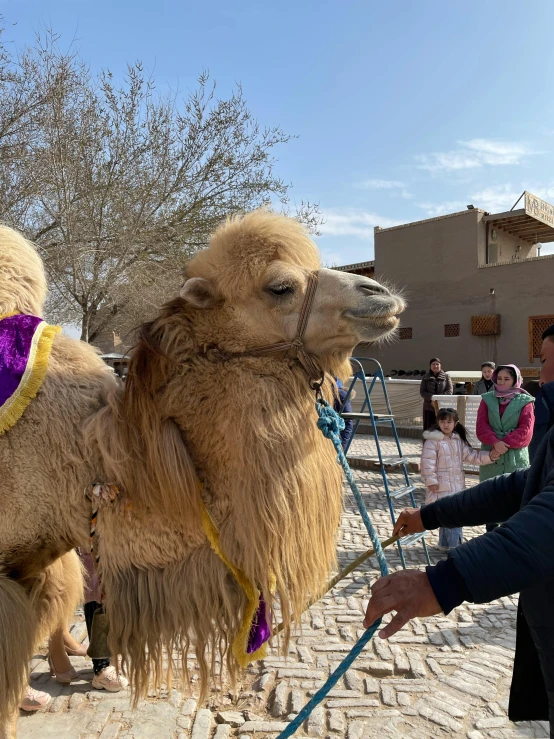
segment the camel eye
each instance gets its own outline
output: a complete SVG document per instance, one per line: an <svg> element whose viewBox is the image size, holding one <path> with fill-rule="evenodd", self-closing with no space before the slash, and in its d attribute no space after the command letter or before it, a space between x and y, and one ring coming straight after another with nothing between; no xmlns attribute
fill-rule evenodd
<svg viewBox="0 0 554 739"><path fill-rule="evenodd" d="M268 289L273 295L278 296L282 296L292 292L292 286L284 284L273 286Z"/></svg>

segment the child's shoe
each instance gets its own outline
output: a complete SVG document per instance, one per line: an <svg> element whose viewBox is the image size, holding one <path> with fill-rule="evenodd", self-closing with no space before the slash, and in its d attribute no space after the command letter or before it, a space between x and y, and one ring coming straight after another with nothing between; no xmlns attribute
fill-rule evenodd
<svg viewBox="0 0 554 739"><path fill-rule="evenodd" d="M44 692L33 689L28 685L25 690L25 694L19 706L21 710L29 712L36 711L47 705L50 700L50 695Z"/></svg>
<svg viewBox="0 0 554 739"><path fill-rule="evenodd" d="M104 689L110 692L118 692L124 689L128 686L128 682L125 677L117 674L117 669L113 666L108 666L95 675L92 681L92 687L96 689Z"/></svg>

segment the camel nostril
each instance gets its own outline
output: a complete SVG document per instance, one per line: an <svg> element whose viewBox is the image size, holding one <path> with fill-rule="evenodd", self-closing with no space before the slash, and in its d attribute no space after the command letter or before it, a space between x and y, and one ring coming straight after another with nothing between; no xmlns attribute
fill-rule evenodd
<svg viewBox="0 0 554 739"><path fill-rule="evenodd" d="M382 295L389 294L389 291L383 286L378 283L371 280L366 280L368 281L361 282L357 284L356 289L361 292L366 296L373 295Z"/></svg>

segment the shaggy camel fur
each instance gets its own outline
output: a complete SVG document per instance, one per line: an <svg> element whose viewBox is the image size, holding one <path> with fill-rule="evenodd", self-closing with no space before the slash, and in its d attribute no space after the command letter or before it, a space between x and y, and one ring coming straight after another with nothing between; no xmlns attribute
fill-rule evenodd
<svg viewBox="0 0 554 739"><path fill-rule="evenodd" d="M44 570L75 546L87 545L91 504L85 496L93 481L116 483L122 493L122 504L103 503L96 527L112 653L121 654L136 698L164 679L164 651L181 650L184 672L188 647L193 646L206 689L210 671L224 663L233 676L238 665L229 647L240 627L246 597L229 571L212 550L202 530L200 514L204 504L218 528L223 552L259 588L268 604L278 602L286 634L310 597L320 592L332 565L341 504L341 476L332 445L317 430L313 395L302 367L290 352L264 356L233 356L266 344L293 340L309 274L317 270L319 282L303 344L329 375L349 375L348 357L357 342L376 340L394 331L404 301L376 282L363 277L320 268L316 247L298 222L263 211L228 221L189 263L180 297L164 306L158 318L142 327L123 390L89 345L60 336L55 339L48 373L40 392L15 427L0 438L0 611L3 627L0 637L0 714L5 720L18 701L36 632L29 594ZM42 301L42 267L18 234L5 228L0 231L0 305L4 311L38 309ZM8 250L14 263L14 290L3 279L4 255ZM133 505L130 517L122 512L126 499ZM31 300L18 281L37 293ZM14 645L12 628L21 636Z"/></svg>

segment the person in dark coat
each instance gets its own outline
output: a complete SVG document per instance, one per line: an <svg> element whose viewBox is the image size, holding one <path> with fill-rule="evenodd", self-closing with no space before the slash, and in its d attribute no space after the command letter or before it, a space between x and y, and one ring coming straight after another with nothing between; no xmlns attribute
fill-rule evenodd
<svg viewBox="0 0 554 739"><path fill-rule="evenodd" d="M517 620L516 650L508 714L511 721L550 720L550 736L554 738L554 428L544 424L537 428L535 449L531 467L493 478L454 496L448 497L419 509L407 509L400 514L393 532L405 535L439 527L477 526L502 519L505 523L489 533L471 540L450 552L448 558L423 572L412 570L400 572L376 582L363 624L367 627L385 613L396 611L396 616L380 633L384 638L393 635L411 618L449 612L463 602L485 603L503 596L520 592ZM543 386L554 384L554 326L543 333L541 381Z"/></svg>
<svg viewBox="0 0 554 739"><path fill-rule="evenodd" d="M529 453L531 464L543 437L546 433L554 424L554 381L539 385L535 398L535 424L533 438L529 446ZM554 340L551 343L554 351Z"/></svg>
<svg viewBox="0 0 554 739"><path fill-rule="evenodd" d="M345 403L347 392L344 388L341 382L337 377L335 380L337 386L338 398L335 394L334 401L334 410L339 414L343 412L348 413L352 413L353 411L350 399ZM354 421L351 419L344 419L345 427L341 432L341 441L344 452L348 449L352 439L354 426ZM350 397L354 397L353 396L352 392Z"/></svg>
<svg viewBox="0 0 554 739"><path fill-rule="evenodd" d="M529 446L529 454L531 463L545 433L554 425L554 371L551 370L552 360L554 353L554 323L542 333L541 360L542 366L539 384L528 390L535 398L535 424L533 438Z"/></svg>
<svg viewBox="0 0 554 739"><path fill-rule="evenodd" d="M436 422L436 417L432 402L432 395L453 395L453 387L452 382L448 374L443 371L441 367L441 361L437 358L430 359L430 369L424 376L420 385L420 394L424 400L423 407L423 430L429 430Z"/></svg>

